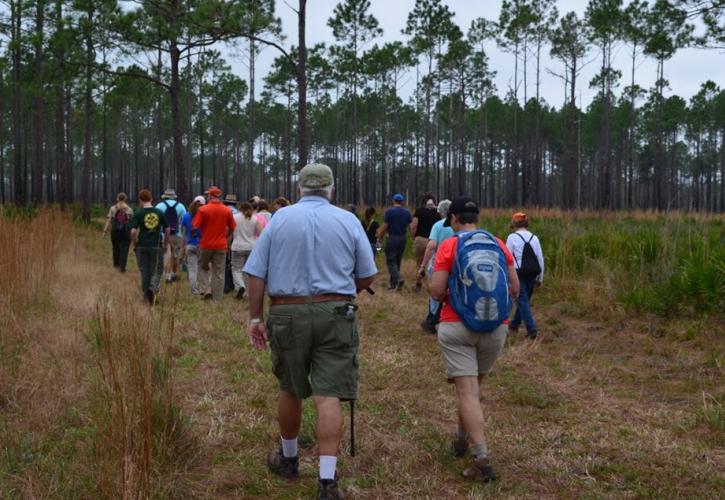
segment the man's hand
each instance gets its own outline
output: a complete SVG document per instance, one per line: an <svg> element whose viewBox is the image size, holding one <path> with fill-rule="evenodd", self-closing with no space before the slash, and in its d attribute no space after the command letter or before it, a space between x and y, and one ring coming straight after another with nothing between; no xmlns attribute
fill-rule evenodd
<svg viewBox="0 0 725 500"><path fill-rule="evenodd" d="M417 273L417 277L422 278L424 278L426 274L426 272L424 266L421 265L418 270Z"/></svg>
<svg viewBox="0 0 725 500"><path fill-rule="evenodd" d="M248 335L250 343L253 347L259 350L263 350L267 348L267 344L268 334L266 326L263 322L257 323L250 322L248 329Z"/></svg>

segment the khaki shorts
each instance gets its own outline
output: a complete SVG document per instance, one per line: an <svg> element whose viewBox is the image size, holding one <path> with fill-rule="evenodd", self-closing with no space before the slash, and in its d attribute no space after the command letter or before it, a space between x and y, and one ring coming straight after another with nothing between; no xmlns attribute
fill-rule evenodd
<svg viewBox="0 0 725 500"><path fill-rule="evenodd" d="M181 250L183 245L183 241L181 236L175 235L170 235L168 239L168 244L166 250L165 257L170 257L178 260L181 256Z"/></svg>
<svg viewBox="0 0 725 500"><path fill-rule="evenodd" d="M421 262L425 254L425 251L429 240L430 239L418 236L420 237L415 237L413 244L413 251L416 261L417 262Z"/></svg>
<svg viewBox="0 0 725 500"><path fill-rule="evenodd" d="M442 349L442 353L445 365L446 378L450 379L463 376L475 376L487 374L491 371L494 363L499 356L505 343L508 325L504 323L491 333L477 333L470 331L462 322L443 322L439 324L437 338Z"/></svg>
<svg viewBox="0 0 725 500"><path fill-rule="evenodd" d="M356 316L353 312L350 318L346 313L349 302L323 302L317 303L272 306L267 323L269 334L273 371L279 382L281 390L288 392L304 399L312 395L336 397L342 400L357 399L358 367L357 352L359 343Z"/></svg>

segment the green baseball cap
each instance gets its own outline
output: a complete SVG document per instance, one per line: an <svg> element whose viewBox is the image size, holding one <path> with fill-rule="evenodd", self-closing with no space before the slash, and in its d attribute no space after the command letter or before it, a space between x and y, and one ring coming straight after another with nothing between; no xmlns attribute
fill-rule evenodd
<svg viewBox="0 0 725 500"><path fill-rule="evenodd" d="M334 179L332 169L326 165L318 163L309 164L302 168L299 173L299 183L300 187L308 189L321 189L329 187L334 184Z"/></svg>

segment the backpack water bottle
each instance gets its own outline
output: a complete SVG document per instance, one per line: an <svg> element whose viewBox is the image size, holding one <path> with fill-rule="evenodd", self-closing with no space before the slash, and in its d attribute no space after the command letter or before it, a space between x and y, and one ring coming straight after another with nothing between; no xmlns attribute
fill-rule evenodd
<svg viewBox="0 0 725 500"><path fill-rule="evenodd" d="M459 316L468 329L478 333L492 332L508 318L510 310L510 302L507 263L505 254L494 236L482 229L456 236L458 239L453 268L449 280L450 305Z"/></svg>

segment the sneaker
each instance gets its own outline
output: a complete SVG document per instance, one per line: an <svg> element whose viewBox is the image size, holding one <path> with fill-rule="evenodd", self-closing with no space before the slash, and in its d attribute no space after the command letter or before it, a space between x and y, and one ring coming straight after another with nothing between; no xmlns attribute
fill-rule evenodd
<svg viewBox="0 0 725 500"><path fill-rule="evenodd" d="M240 287L238 291L237 290L236 299L242 300L245 294L245 289L244 287Z"/></svg>
<svg viewBox="0 0 725 500"><path fill-rule="evenodd" d="M281 445L269 453L267 461L267 465L270 471L286 479L294 479L298 477L298 473L299 461L298 457L289 458L284 457Z"/></svg>
<svg viewBox="0 0 725 500"><path fill-rule="evenodd" d="M463 471L463 476L476 481L486 483L494 481L498 479L490 463L489 459L486 457L484 458L474 458L471 465Z"/></svg>
<svg viewBox="0 0 725 500"><path fill-rule="evenodd" d="M402 290L404 285L404 281L402 280L400 280L397 284L396 288L398 292Z"/></svg>
<svg viewBox="0 0 725 500"><path fill-rule="evenodd" d="M344 498L342 493L337 484L337 479L318 479L318 500L340 500Z"/></svg>
<svg viewBox="0 0 725 500"><path fill-rule="evenodd" d="M537 337L537 333L535 330L534 332L528 333L527 336L530 340L535 340Z"/></svg>
<svg viewBox="0 0 725 500"><path fill-rule="evenodd" d="M153 290L151 289L147 289L144 294L144 297L147 302L151 305L155 304L154 303L155 298L155 294Z"/></svg>
<svg viewBox="0 0 725 500"><path fill-rule="evenodd" d="M469 443L467 438L461 438L456 434L453 439L452 444L452 453L455 458L460 458L464 457L467 453L469 449Z"/></svg>
<svg viewBox="0 0 725 500"><path fill-rule="evenodd" d="M388 286L387 289L391 291L396 290L396 285L392 285L392 284Z"/></svg>

